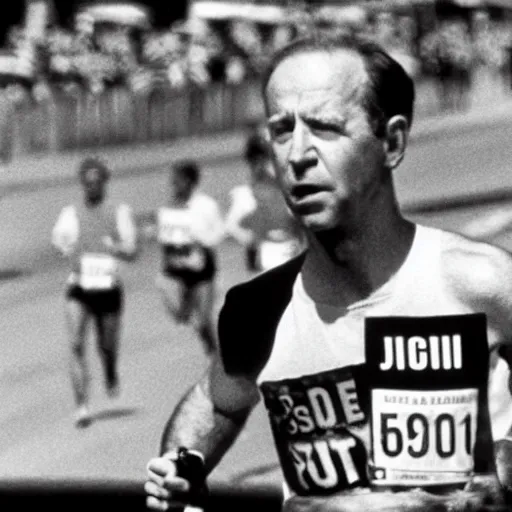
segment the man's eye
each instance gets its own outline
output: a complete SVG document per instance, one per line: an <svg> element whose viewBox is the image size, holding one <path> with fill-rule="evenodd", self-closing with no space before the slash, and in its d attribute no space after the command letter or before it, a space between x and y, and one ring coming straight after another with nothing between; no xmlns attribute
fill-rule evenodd
<svg viewBox="0 0 512 512"><path fill-rule="evenodd" d="M291 123L287 123L283 122L284 123L279 123L273 124L270 128L270 133L272 137L272 138L276 138L285 136L293 130L293 125L292 127Z"/></svg>
<svg viewBox="0 0 512 512"><path fill-rule="evenodd" d="M310 122L310 126L313 131L320 132L326 132L335 134L339 134L343 132L342 127L338 124L329 122L312 120Z"/></svg>

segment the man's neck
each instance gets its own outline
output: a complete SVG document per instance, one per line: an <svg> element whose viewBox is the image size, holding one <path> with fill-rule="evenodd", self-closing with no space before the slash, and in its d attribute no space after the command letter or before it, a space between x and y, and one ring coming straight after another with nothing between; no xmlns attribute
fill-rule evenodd
<svg viewBox="0 0 512 512"><path fill-rule="evenodd" d="M306 291L314 300L326 303L338 304L345 306L365 298L386 283L402 266L411 248L415 232L415 225L398 215L387 217L386 226L379 230L379 222L371 229L348 234L335 230L309 235L309 248L303 268L303 280Z"/></svg>

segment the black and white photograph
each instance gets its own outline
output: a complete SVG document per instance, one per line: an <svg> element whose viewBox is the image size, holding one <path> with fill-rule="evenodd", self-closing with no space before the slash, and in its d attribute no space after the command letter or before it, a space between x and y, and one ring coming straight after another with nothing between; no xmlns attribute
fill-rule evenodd
<svg viewBox="0 0 512 512"><path fill-rule="evenodd" d="M7 512L32 509L157 512L512 512L512 0L18 0L0 5L0 510Z"/></svg>

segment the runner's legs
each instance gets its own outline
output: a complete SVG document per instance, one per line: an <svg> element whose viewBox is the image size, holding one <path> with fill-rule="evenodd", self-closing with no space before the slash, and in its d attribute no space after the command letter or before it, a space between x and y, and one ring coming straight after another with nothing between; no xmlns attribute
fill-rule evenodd
<svg viewBox="0 0 512 512"><path fill-rule="evenodd" d="M86 306L77 300L67 298L65 304L65 310L66 322L70 344L70 371L75 400L78 410L78 417L77 421L79 425L83 424L82 420L87 416L87 410L89 399L89 385L90 379L86 357L86 347L87 329L90 317L90 314Z"/></svg>
<svg viewBox="0 0 512 512"><path fill-rule="evenodd" d="M156 280L157 287L161 294L164 305L168 313L175 319L177 323L189 323L192 319L192 315L196 316L195 328L201 338L206 353L210 353L216 348L216 334L214 318L214 303L215 289L213 280L203 281L190 284L183 280L170 278L163 275L159 275Z"/></svg>
<svg viewBox="0 0 512 512"><path fill-rule="evenodd" d="M121 311L116 311L95 315L95 322L97 331L98 349L103 368L107 392L111 396L116 396L119 392L118 361L119 337L121 326Z"/></svg>
<svg viewBox="0 0 512 512"><path fill-rule="evenodd" d="M156 279L156 284L162 298L163 303L169 315L176 320L177 323L189 323L192 314L193 304L193 293L190 287L186 285L181 279L176 279L159 274Z"/></svg>
<svg viewBox="0 0 512 512"><path fill-rule="evenodd" d="M214 315L215 285L213 280L203 281L190 288L193 292L193 303L194 309L197 315L197 320L196 329L203 343L206 354L211 354L216 348L216 333Z"/></svg>
<svg viewBox="0 0 512 512"><path fill-rule="evenodd" d="M245 248L245 255L246 269L251 272L255 272L255 271L259 270L258 265L257 259L257 255L258 251L256 243L253 243Z"/></svg>
<svg viewBox="0 0 512 512"><path fill-rule="evenodd" d="M195 293L194 286L187 285L186 283L179 279L177 283L178 287L178 291L179 303L177 315L177 321L184 323L189 323L193 314L195 306Z"/></svg>

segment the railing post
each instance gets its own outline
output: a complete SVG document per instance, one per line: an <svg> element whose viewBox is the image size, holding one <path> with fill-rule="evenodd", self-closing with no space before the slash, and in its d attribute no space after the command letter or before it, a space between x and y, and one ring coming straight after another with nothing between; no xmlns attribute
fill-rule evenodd
<svg viewBox="0 0 512 512"><path fill-rule="evenodd" d="M11 100L5 90L0 92L0 163L7 163L12 159L14 140L14 135L13 128L15 121L15 116L14 107Z"/></svg>

